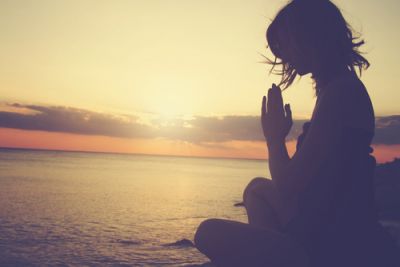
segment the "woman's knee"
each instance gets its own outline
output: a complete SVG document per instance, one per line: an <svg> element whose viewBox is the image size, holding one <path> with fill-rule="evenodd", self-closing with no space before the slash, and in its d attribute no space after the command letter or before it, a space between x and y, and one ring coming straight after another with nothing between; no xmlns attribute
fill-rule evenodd
<svg viewBox="0 0 400 267"><path fill-rule="evenodd" d="M249 197L254 196L255 192L256 192L256 188L264 187L268 187L268 185L271 181L269 179L262 177L256 177L252 179L246 187L243 193L243 201L246 205L246 201Z"/></svg>
<svg viewBox="0 0 400 267"><path fill-rule="evenodd" d="M212 239L215 235L216 227L218 223L219 219L209 219L202 222L197 229L194 238L194 242L197 249L208 256L210 248L213 242Z"/></svg>

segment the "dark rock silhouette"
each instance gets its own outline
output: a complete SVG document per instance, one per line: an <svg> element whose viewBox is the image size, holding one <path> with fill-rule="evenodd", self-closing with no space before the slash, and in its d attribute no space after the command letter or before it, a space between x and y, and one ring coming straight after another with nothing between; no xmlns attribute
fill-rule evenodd
<svg viewBox="0 0 400 267"><path fill-rule="evenodd" d="M396 240L400 256L400 159L396 158L391 162L377 165L375 172L374 187L375 185L375 203L379 218L381 223L390 234Z"/></svg>
<svg viewBox="0 0 400 267"><path fill-rule="evenodd" d="M233 205L236 207L244 207L244 203L242 202L238 202Z"/></svg>
<svg viewBox="0 0 400 267"><path fill-rule="evenodd" d="M119 239L115 241L115 242L125 245L140 245L140 242L139 241L129 240L123 240Z"/></svg>
<svg viewBox="0 0 400 267"><path fill-rule="evenodd" d="M386 163L377 165L375 172L375 178L374 182L375 188L375 201L378 212L380 219L387 220L400 220L400 159L396 158L391 162Z"/></svg>
<svg viewBox="0 0 400 267"><path fill-rule="evenodd" d="M187 239L181 239L181 240L171 243L165 244L162 246L171 247L169 246L180 247L194 247L194 245L192 241Z"/></svg>

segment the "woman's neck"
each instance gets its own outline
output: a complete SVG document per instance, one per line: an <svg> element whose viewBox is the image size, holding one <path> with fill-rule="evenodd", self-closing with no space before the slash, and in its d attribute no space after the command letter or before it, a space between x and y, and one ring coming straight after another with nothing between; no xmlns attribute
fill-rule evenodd
<svg viewBox="0 0 400 267"><path fill-rule="evenodd" d="M339 66L337 67L332 67L316 72L312 72L312 78L314 81L317 92L317 93L328 84L335 80L339 77L352 73L354 71L350 70L347 66Z"/></svg>

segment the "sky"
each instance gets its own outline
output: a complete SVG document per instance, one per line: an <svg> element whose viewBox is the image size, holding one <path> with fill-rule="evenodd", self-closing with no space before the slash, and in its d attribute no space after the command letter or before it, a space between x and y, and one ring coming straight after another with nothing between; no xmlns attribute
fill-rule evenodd
<svg viewBox="0 0 400 267"><path fill-rule="evenodd" d="M0 0L0 146L50 149L215 157L266 158L267 154L259 122L261 99L273 82L279 82L279 77L269 74L269 66L262 63L264 55L271 56L266 47L265 31L272 18L287 1L267 0L240 1L236 0L148 0L144 1L38 0ZM336 4L342 9L345 17L366 42L362 49L372 66L361 76L374 106L377 124L374 146L376 156L381 163L400 155L400 108L398 104L400 77L396 72L400 56L395 53L400 39L398 11L400 3L394 0L360 0L350 1L336 0ZM283 93L284 101L291 104L295 125L287 140L290 153L294 152L295 140L303 122L310 118L315 102L310 76L305 76Z"/></svg>

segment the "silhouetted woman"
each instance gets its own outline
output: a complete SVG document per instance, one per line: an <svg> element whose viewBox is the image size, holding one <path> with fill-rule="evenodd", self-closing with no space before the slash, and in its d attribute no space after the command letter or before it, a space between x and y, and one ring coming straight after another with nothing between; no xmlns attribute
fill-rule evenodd
<svg viewBox="0 0 400 267"><path fill-rule="evenodd" d="M301 145L291 159L288 154L284 141L292 125L290 105L283 105L280 87L274 85L268 91L268 98L263 96L261 122L269 153L269 168L273 179L254 178L244 191L243 199L248 217L249 224L219 219L208 219L200 225L195 236L195 246L218 266L285 266L298 267L302 266L331 267L400 266L395 263L396 252L393 242L378 222L374 211L372 179L376 163L370 146L374 133L374 112L368 93L356 73L356 69L368 68L369 62L357 51L364 41L357 42L339 9L328 0L293 0L281 9L268 28L266 35L269 47L276 59L268 62L275 66L280 65L282 80L280 84L283 88L289 87L297 76L312 73L317 99L308 129L301 139Z"/></svg>

